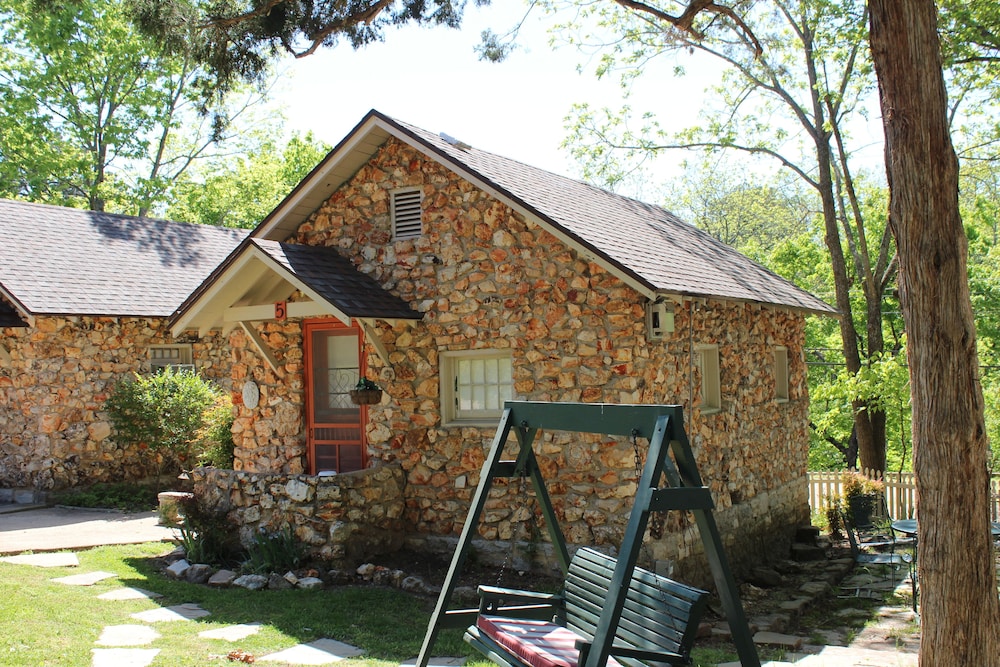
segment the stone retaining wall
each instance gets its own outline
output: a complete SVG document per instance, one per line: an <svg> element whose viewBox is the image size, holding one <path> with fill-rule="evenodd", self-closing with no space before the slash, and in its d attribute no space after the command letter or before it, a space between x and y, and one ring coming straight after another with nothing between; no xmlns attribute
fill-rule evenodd
<svg viewBox="0 0 1000 667"><path fill-rule="evenodd" d="M59 490L102 482L139 480L156 473L156 466L142 452L116 444L103 405L115 383L138 372L149 372L149 345L191 343L196 368L205 376L227 389L231 384L230 358L220 336L210 335L194 341L173 339L160 318L63 317L37 316L34 327L0 329L0 339L10 355L10 362L0 359L0 488L30 488L38 491Z"/></svg>
<svg viewBox="0 0 1000 667"><path fill-rule="evenodd" d="M191 472L195 496L209 508L225 513L239 529L242 543L249 546L256 532L275 533L289 525L297 537L315 556L336 563L358 563L371 556L394 551L403 544L404 534L403 515L405 476L399 465L389 465L346 474L326 476L259 474L211 468L197 468Z"/></svg>

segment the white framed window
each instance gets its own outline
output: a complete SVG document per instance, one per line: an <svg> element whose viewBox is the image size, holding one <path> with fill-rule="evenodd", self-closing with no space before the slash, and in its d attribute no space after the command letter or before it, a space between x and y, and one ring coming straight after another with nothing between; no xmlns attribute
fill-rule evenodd
<svg viewBox="0 0 1000 667"><path fill-rule="evenodd" d="M152 345L148 348L151 370L155 372L169 366L175 370L187 370L194 371L192 346L188 344L179 344L175 345Z"/></svg>
<svg viewBox="0 0 1000 667"><path fill-rule="evenodd" d="M422 233L422 189L418 187L395 190L391 194L391 213L393 236L396 240L420 237Z"/></svg>
<svg viewBox="0 0 1000 667"><path fill-rule="evenodd" d="M700 377L699 394L701 401L701 413L719 412L722 408L719 354L718 345L698 345L695 350L695 355Z"/></svg>
<svg viewBox="0 0 1000 667"><path fill-rule="evenodd" d="M495 425L502 412L504 402L513 397L512 360L510 350L473 350L469 351L444 351L440 356L442 423L446 424L466 424Z"/></svg>
<svg viewBox="0 0 1000 667"><path fill-rule="evenodd" d="M789 399L789 368L788 351L785 346L777 346L774 348L775 364L774 374L775 378L775 399L779 402L787 402Z"/></svg>

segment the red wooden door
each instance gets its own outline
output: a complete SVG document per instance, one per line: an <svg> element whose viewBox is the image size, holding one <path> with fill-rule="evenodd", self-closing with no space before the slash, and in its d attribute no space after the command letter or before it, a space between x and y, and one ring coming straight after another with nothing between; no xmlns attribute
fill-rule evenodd
<svg viewBox="0 0 1000 667"><path fill-rule="evenodd" d="M311 473L316 474L325 471L348 472L364 468L366 464L365 422L367 415L366 407L352 404L349 394L365 371L360 328L348 327L336 320L305 322L307 441Z"/></svg>

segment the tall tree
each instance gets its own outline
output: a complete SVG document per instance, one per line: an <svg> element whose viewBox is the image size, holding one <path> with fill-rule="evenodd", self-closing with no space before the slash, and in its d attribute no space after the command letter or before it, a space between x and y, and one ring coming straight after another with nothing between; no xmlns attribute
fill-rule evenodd
<svg viewBox="0 0 1000 667"><path fill-rule="evenodd" d="M706 13L670 14L671 0L651 3L626 0L590 6L610 43L598 72L623 71L626 78L641 76L644 65L660 54L692 51L724 65L723 81L713 92L712 101L722 100L723 106L701 115L705 123L678 134L662 131L648 116L641 132L623 134L617 129L629 127L627 111L598 114L579 106L574 139L575 154L595 167L586 174L609 181L607 145L643 154L672 150L738 151L772 160L796 174L817 198L833 277L834 301L842 316L839 321L844 363L851 377L863 373L887 353L883 327L883 303L895 280L895 262L891 236L886 225L874 226L865 217L866 204L856 184L848 129L863 96L873 86L865 30L865 4L860 0L775 0L748 4L739 15L713 3L690 3L690 7L712 6ZM858 393L852 396L853 430L840 449L858 452L862 467L884 471L886 462L886 416L882 400ZM571 25L564 31L572 41L593 43L593 37L579 35L579 26ZM858 305L852 302L853 285L858 285L862 298ZM794 127L797 137L788 136Z"/></svg>
<svg viewBox="0 0 1000 667"><path fill-rule="evenodd" d="M269 138L262 138L258 148L247 156L224 156L209 160L187 173L173 186L165 216L171 219L230 227L251 228L257 225L321 160L331 147L320 143L309 133L304 136L295 135L282 147Z"/></svg>
<svg viewBox="0 0 1000 667"><path fill-rule="evenodd" d="M143 215L162 199L169 184L225 137L226 126L246 107L228 108L218 104L199 114L200 86L206 74L186 51L170 51L138 33L124 12L123 0L104 2L89 0L61 4L36 2L32 0L0 0L0 128L0 193L4 196Z"/></svg>
<svg viewBox="0 0 1000 667"><path fill-rule="evenodd" d="M907 328L913 414L914 466L919 497L918 516L920 529L918 555L922 588L921 665L1000 665L1000 616L988 512L987 446L974 323L967 278L967 243L958 205L958 161L951 141L947 101L937 30L936 8L933 0L871 0L870 34L872 54L879 80L886 141L886 164L890 187L890 222L898 247L901 304Z"/></svg>

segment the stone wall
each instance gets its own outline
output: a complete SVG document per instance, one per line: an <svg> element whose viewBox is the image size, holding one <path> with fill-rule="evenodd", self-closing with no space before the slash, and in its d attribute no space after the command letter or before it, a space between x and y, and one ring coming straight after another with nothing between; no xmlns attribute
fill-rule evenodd
<svg viewBox="0 0 1000 667"><path fill-rule="evenodd" d="M362 471L331 476L285 475L266 475L199 467L191 472L196 497L210 509L226 514L229 520L239 528L241 542L247 547L257 533L273 534L291 526L299 541L317 556L331 562L357 564L371 556L395 551L402 545L404 533L403 516L405 476L399 465L388 465Z"/></svg>
<svg viewBox="0 0 1000 667"><path fill-rule="evenodd" d="M30 488L42 491L65 489L94 483L142 479L155 472L145 455L116 443L102 405L116 382L135 373L149 371L148 345L192 343L195 364L201 373L227 389L231 386L230 357L219 336L212 335L193 341L172 339L161 318L127 318L38 316L33 327L0 329L0 341L10 354L10 362L0 359L0 488Z"/></svg>
<svg viewBox="0 0 1000 667"><path fill-rule="evenodd" d="M794 525L809 521L805 480L808 446L806 368L803 356L804 316L781 309L719 300L673 298L675 331L662 341L646 340L643 297L594 261L588 261L541 228L406 145L391 141L301 227L291 242L337 247L389 290L411 303L424 317L417 325L378 326L378 333L390 359L386 366L374 352L368 355L369 371L386 389L381 404L370 407L367 434L372 465L397 464L407 473L405 524L421 535L458 535L496 427L450 427L442 424L438 376L441 351L492 348L510 349L513 358L515 398L523 400L682 404L699 468L717 503L719 518L737 562L757 560L766 545L788 544ZM620 541L632 500L636 476L632 444L602 437L544 433L537 451L562 526L573 544L615 545ZM260 331L283 366L278 374L267 369L240 333L232 337L238 374L243 367L263 381L270 412L239 415L238 468L260 472L298 472L304 465L300 326L293 322L261 324ZM500 484L489 501L482 537L508 539L531 513L531 502ZM392 241L389 213L389 192L416 184L423 190L424 234L418 239ZM688 516L667 516L649 549L656 559L680 562L697 556ZM700 375L693 350L703 344L719 345L723 406L718 412L702 411L699 393ZM789 401L775 400L774 348L780 345L789 349Z"/></svg>

